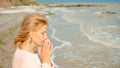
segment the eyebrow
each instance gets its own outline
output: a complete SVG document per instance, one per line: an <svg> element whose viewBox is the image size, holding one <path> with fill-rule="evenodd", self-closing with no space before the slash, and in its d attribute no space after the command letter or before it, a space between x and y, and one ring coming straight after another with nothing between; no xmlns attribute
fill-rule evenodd
<svg viewBox="0 0 120 68"><path fill-rule="evenodd" d="M48 31L44 31L42 32L46 32Z"/></svg>
<svg viewBox="0 0 120 68"><path fill-rule="evenodd" d="M43 32L48 32L46 31L40 31Z"/></svg>

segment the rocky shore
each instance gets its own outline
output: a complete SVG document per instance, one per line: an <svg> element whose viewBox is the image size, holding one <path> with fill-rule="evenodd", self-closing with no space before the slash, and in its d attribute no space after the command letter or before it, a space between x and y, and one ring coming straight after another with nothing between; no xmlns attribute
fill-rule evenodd
<svg viewBox="0 0 120 68"><path fill-rule="evenodd" d="M25 5L23 6L36 5L40 5L40 3L39 3L34 0L0 0L0 9L1 7L8 8L12 6L20 6Z"/></svg>
<svg viewBox="0 0 120 68"><path fill-rule="evenodd" d="M90 4L79 4L81 3L76 4L72 3L74 4L66 3L41 3L37 2L34 0L1 0L0 3L0 9L1 7L8 8L12 6L20 6L24 5L25 6L35 5L39 6L37 5L42 6L40 5L44 6L42 5L49 7L91 7L102 6L106 6L104 5Z"/></svg>
<svg viewBox="0 0 120 68"><path fill-rule="evenodd" d="M102 6L106 6L104 5L100 5L88 4L59 4L51 3L53 4L48 4L48 7L91 7Z"/></svg>

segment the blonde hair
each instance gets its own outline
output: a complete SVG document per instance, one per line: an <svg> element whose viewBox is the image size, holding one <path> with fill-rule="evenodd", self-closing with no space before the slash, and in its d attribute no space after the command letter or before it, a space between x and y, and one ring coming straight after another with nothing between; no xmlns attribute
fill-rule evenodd
<svg viewBox="0 0 120 68"><path fill-rule="evenodd" d="M40 29L43 25L47 25L48 23L48 22L47 18L44 17L37 14L31 14L27 16L26 16L21 25L19 32L17 36L14 40L14 44L15 46L20 45L26 40L27 40L29 36L31 31L36 31L40 30Z"/></svg>

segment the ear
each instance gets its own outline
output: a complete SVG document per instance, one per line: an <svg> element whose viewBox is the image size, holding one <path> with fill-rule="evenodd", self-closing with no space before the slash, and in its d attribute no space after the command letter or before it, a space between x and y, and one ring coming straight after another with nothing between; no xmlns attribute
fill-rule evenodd
<svg viewBox="0 0 120 68"><path fill-rule="evenodd" d="M34 33L32 32L34 31L30 31L30 35L31 39Z"/></svg>

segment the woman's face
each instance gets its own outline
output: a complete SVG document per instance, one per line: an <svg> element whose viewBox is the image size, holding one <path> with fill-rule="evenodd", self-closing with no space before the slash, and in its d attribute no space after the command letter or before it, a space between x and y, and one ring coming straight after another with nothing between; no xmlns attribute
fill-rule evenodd
<svg viewBox="0 0 120 68"><path fill-rule="evenodd" d="M44 40L47 39L46 30L46 25L44 25L39 31L35 32L32 33L32 39L34 43L38 45L42 45Z"/></svg>

